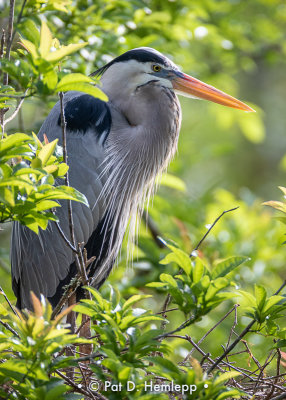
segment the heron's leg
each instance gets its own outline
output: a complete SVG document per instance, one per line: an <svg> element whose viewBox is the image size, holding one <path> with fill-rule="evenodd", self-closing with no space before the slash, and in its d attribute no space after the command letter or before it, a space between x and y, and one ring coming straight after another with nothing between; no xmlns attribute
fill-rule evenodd
<svg viewBox="0 0 286 400"><path fill-rule="evenodd" d="M71 332L73 335L76 331L76 313L73 311L72 311L68 314L67 319L67 323L71 324L70 325ZM76 294L74 293L69 297L68 302L68 306L74 305L76 302Z"/></svg>
<svg viewBox="0 0 286 400"><path fill-rule="evenodd" d="M88 339L91 337L91 321L89 316L83 314L82 317L82 325L79 332L79 336ZM90 380L92 373L90 369L89 368L90 360L86 360L81 363L81 370L86 386L88 386L90 382ZM93 350L93 345L88 343L83 343L85 344L80 344L79 349L80 355L83 356L92 354Z"/></svg>
<svg viewBox="0 0 286 400"><path fill-rule="evenodd" d="M67 323L70 324L71 333L74 334L76 330L76 313L73 311L72 311L68 314L67 319ZM68 306L74 305L76 302L76 295L75 293L71 295L68 300ZM74 378L74 368L72 367L67 369L67 377L73 380ZM72 347L68 347L66 351L66 355L69 356L74 356L74 353Z"/></svg>

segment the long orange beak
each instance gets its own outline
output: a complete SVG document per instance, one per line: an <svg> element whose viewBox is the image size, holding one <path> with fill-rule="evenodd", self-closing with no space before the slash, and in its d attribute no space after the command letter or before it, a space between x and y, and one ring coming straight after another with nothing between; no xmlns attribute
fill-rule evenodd
<svg viewBox="0 0 286 400"><path fill-rule="evenodd" d="M251 107L231 96L219 90L212 86L208 85L203 82L188 75L177 71L175 77L172 81L174 90L180 94L188 96L195 97L207 100L226 106L241 110L248 112L256 112Z"/></svg>

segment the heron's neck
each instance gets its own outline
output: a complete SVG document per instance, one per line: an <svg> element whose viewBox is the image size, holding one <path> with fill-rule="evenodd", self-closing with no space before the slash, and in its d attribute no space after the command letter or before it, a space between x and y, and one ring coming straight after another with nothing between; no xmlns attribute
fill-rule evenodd
<svg viewBox="0 0 286 400"><path fill-rule="evenodd" d="M107 94L111 103L119 112L124 121L113 121L119 123L114 128L115 139L118 144L123 143L124 151L129 150L137 157L139 152L145 152L145 159L152 163L156 162L164 165L168 157L173 155L177 147L177 142L181 119L181 112L179 103L176 95L170 90L159 85L158 82L153 82L139 87L134 91L128 91L128 88L124 88L121 92L115 88L103 87Z"/></svg>
<svg viewBox="0 0 286 400"><path fill-rule="evenodd" d="M106 173L106 178L102 193L102 197L106 198L107 220L106 226L111 226L111 243L113 243L113 237L118 236L117 244L122 242L129 220L129 243L131 243L136 231L137 215L142 212L144 203L148 202L156 187L155 181L158 174L162 173L172 158L176 150L181 119L180 107L177 97L167 89L156 87L146 87L130 96L120 95L114 95L114 90L108 91L103 87L109 97L112 120L112 126L106 144L103 169ZM112 256L118 253L119 247L114 246L109 249Z"/></svg>
<svg viewBox="0 0 286 400"><path fill-rule="evenodd" d="M112 126L108 137L106 163L111 174L109 181L110 185L109 192L113 198L120 196L123 202L126 194L138 203L146 188L154 186L156 176L166 168L176 152L181 119L180 106L176 95L168 89L153 84L144 86L130 96L115 97L108 93L109 97L112 116Z"/></svg>

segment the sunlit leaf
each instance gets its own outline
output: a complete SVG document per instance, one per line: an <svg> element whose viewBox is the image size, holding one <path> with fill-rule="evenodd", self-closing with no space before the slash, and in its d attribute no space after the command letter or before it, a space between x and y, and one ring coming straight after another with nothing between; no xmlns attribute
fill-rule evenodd
<svg viewBox="0 0 286 400"><path fill-rule="evenodd" d="M50 30L49 29L47 24L43 21L42 22L40 34L40 45L39 50L42 57L45 58L47 55L49 53L52 41L52 35Z"/></svg>
<svg viewBox="0 0 286 400"><path fill-rule="evenodd" d="M58 50L51 52L48 53L45 58L48 61L53 62L57 62L61 60L68 55L73 53L86 46L87 43L80 43L76 44L70 44L66 46L63 46Z"/></svg>
<svg viewBox="0 0 286 400"><path fill-rule="evenodd" d="M250 259L247 257L231 257L217 264L215 267L212 271L212 278L215 279L219 277L223 277L225 276L236 268L244 262L248 261Z"/></svg>

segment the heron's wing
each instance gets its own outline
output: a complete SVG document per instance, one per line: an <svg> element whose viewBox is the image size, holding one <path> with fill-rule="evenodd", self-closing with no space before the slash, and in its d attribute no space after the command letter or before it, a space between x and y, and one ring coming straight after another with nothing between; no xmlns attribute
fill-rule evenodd
<svg viewBox="0 0 286 400"><path fill-rule="evenodd" d="M70 92L65 97L65 113L67 125L67 131L68 163L70 167L70 185L86 195L90 208L80 203L72 202L72 205L76 242L87 243L105 212L105 198L98 198L104 183L100 174L102 162L104 158L104 144L111 128L111 116L108 105L100 100L78 92ZM11 256L13 289L18 299L18 308L31 308L30 297L31 289L38 297L41 293L46 297L53 297L60 282L68 276L70 267L74 260L74 256L71 249L67 246L54 223L49 223L47 230L42 231L37 235L26 227L15 222L12 233ZM53 109L43 125L39 133L40 140L45 133L49 141L58 138L60 144L62 135L61 127L60 106L58 102ZM70 239L70 234L66 201L60 201L62 207L57 209L60 225L67 238Z"/></svg>

